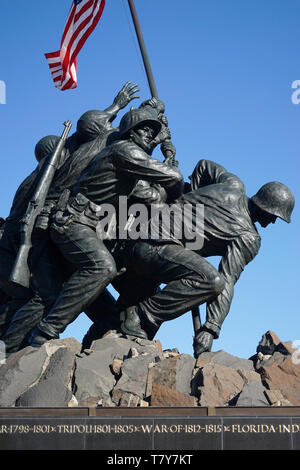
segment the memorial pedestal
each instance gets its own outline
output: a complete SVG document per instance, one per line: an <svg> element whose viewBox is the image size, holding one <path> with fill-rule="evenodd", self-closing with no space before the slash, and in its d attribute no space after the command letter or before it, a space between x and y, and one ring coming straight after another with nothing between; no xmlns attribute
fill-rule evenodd
<svg viewBox="0 0 300 470"><path fill-rule="evenodd" d="M126 454L137 455L139 451L148 451L146 455L166 455L165 451L176 451L179 456L195 455L202 450L300 450L300 407L207 408L203 407L184 408L137 408L0 408L0 450L107 450L107 458L121 457L124 450ZM145 463L151 463L145 456Z"/></svg>

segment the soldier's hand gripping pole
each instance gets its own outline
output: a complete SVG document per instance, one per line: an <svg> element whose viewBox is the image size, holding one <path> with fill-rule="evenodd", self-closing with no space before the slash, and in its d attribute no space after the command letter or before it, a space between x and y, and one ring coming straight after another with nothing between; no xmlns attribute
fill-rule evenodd
<svg viewBox="0 0 300 470"><path fill-rule="evenodd" d="M152 97L159 99L151 68L143 37L137 14L135 6L133 0L128 0L128 2L136 33L139 44L144 65L147 77L150 90ZM192 312L193 323L195 332L195 337L201 326L200 312L197 306ZM166 145L166 149L163 153L165 157L166 161L170 161L175 163L175 156L174 152L169 150ZM173 146L170 140L169 145Z"/></svg>
<svg viewBox="0 0 300 470"><path fill-rule="evenodd" d="M63 123L65 127L57 145L47 164L42 169L38 184L36 189L24 215L20 222L20 246L15 261L10 277L10 283L29 288L30 276L30 271L28 265L28 259L29 251L32 245L31 240L32 233L35 223L37 217L43 208L50 187L63 149L71 127L71 120Z"/></svg>

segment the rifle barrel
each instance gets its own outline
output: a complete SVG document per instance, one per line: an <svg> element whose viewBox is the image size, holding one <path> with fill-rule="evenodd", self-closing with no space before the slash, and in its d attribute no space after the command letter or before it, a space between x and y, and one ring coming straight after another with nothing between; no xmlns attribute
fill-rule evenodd
<svg viewBox="0 0 300 470"><path fill-rule="evenodd" d="M45 168L43 168L41 177L32 198L29 202L25 213L20 223L21 241L19 248L9 280L12 286L20 286L28 288L30 284L30 271L28 265L28 257L31 246L31 236L37 218L43 207L56 170L58 161L65 144L71 125L71 121L67 121L63 123L65 127L60 139L48 163Z"/></svg>

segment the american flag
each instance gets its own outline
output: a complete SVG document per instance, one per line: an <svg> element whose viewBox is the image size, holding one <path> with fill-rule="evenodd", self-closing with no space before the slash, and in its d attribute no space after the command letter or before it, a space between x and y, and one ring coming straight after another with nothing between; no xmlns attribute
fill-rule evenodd
<svg viewBox="0 0 300 470"><path fill-rule="evenodd" d="M60 50L45 54L55 86L61 90L71 89L77 87L77 56L85 42L96 26L102 14L105 4L105 0L73 0L62 36Z"/></svg>

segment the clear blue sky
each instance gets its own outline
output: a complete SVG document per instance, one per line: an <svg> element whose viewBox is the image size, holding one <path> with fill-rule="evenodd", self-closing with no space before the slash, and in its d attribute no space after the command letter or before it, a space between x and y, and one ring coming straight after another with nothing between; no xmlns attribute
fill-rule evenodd
<svg viewBox="0 0 300 470"><path fill-rule="evenodd" d="M200 157L217 161L244 181L249 196L253 195L265 182L277 180L287 184L295 194L296 202L292 224L280 221L266 229L259 228L262 238L261 251L252 263L248 265L237 284L231 310L223 326L220 338L214 342L213 350L225 349L229 353L245 357L252 356L263 333L272 329L283 341L300 339L299 294L299 196L300 104L292 104L292 83L300 78L299 46L300 42L299 22L300 4L298 0L205 0L135 0L159 95L164 102L182 174L187 179ZM52 0L48 2L33 0L1 0L0 29L0 79L6 83L6 104L0 104L1 140L1 185L0 216L7 217L17 185L36 167L33 152L36 142L46 134L61 134L63 120L71 119L75 130L77 118L86 110L107 107L123 84L128 80L139 83L141 100L135 100L136 105L150 96L126 0L107 0L103 15L97 27L78 56L78 89L62 92L54 88L44 53L58 50L71 0ZM175 321L165 323L157 335L164 348L178 347L181 352L192 354L192 321L189 313ZM91 323L83 313L79 319L66 330L63 336L74 336L80 340ZM206 311L203 305L201 309L203 319ZM159 148L155 156L161 160Z"/></svg>

